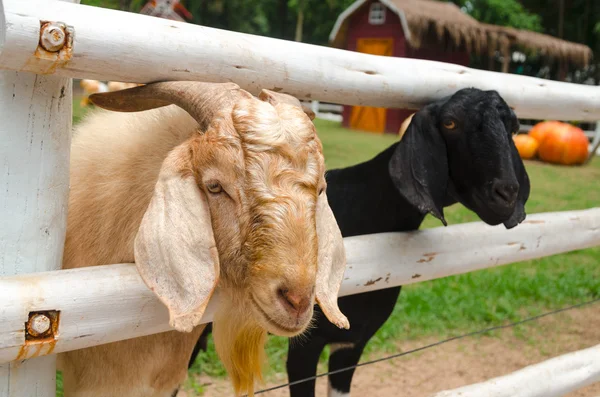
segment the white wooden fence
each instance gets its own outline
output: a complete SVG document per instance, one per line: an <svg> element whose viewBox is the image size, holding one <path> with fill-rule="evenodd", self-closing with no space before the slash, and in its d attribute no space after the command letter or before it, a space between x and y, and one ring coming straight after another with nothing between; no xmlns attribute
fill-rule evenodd
<svg viewBox="0 0 600 397"><path fill-rule="evenodd" d="M313 99L342 104L414 108L468 86L498 90L520 117L577 120L600 120L600 88L476 70L437 62L375 56L224 31L127 13L49 0L0 0L0 181L0 397L53 397L55 392L55 353L168 330L167 311L144 285L132 264L119 264L72 270L59 270L65 236L73 77L145 83L162 80L234 81L254 94L263 88L287 92L307 101ZM513 230L488 226L480 222L408 233L389 233L345 238L348 264L341 295L412 283L543 256L600 245L600 207L588 210L529 215L525 222ZM552 395L558 396L599 379L599 365L588 365L580 372L581 365L600 360L598 347L525 369L504 379L473 386L476 395L514 395L507 391L526 383L537 391L521 396L539 396L543 385L533 380L549 368L565 370ZM210 321L218 302L218 291L204 319ZM25 338L27 326L33 338Z"/></svg>

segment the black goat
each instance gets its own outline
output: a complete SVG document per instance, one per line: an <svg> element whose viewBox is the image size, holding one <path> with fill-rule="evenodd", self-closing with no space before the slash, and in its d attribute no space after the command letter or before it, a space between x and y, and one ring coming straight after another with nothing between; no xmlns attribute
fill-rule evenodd
<svg viewBox="0 0 600 397"><path fill-rule="evenodd" d="M485 222L491 225L503 224L508 229L516 226L526 218L524 206L529 196L530 186L528 176L511 137L519 128L518 119L497 92L463 88L452 96L428 105L415 114L401 141L394 144L371 160L348 168L332 170L326 173L328 200L344 237L376 233L417 230L428 212L446 224L442 208L459 202L474 212ZM314 376L321 351L327 344L331 345L329 372L356 365L368 341L389 317L396 303L401 287L386 289L338 298L339 306L350 322L351 330L341 330L327 321L317 305L314 328L289 345L287 368L290 383ZM329 376L330 397L349 395L354 369ZM291 397L314 397L315 380L311 380L290 386ZM207 335L206 331L201 338L203 344Z"/></svg>

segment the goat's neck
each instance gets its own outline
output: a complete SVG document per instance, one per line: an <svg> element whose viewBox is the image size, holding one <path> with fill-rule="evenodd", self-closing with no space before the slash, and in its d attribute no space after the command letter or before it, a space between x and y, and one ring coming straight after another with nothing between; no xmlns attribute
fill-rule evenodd
<svg viewBox="0 0 600 397"><path fill-rule="evenodd" d="M375 233L414 230L418 228L424 217L401 196L395 187L389 175L388 164L396 146L395 144L371 160L347 168L328 171L326 175L328 200L339 226L343 236L348 236Z"/></svg>
<svg viewBox="0 0 600 397"><path fill-rule="evenodd" d="M394 144L371 160L346 168L327 171L326 177L328 185L328 200L344 237L363 234L415 230L419 228L425 216L419 213L416 207L412 206L397 190L389 174L388 165L393 154L399 142ZM453 187L449 184L444 202L444 208L458 202L454 197Z"/></svg>

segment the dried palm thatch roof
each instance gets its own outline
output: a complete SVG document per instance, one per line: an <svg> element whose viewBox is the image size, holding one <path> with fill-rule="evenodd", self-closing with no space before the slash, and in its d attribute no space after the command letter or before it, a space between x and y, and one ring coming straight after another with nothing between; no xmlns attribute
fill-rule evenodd
<svg viewBox="0 0 600 397"><path fill-rule="evenodd" d="M486 24L482 24L488 32L488 50L491 54L494 50L499 49L505 53L502 47L508 43L537 53L542 57L558 60L564 62L569 62L579 66L587 67L592 57L592 50L586 45L571 42L548 35L525 30L521 30L508 27Z"/></svg>
<svg viewBox="0 0 600 397"><path fill-rule="evenodd" d="M410 33L409 44L415 48L419 48L424 40L431 31L435 31L438 41L442 41L446 38L450 39L456 48L464 45L467 51L479 53L486 47L487 39L485 30L478 21L461 11L459 7L452 3L432 0L388 0L393 6L404 14Z"/></svg>
<svg viewBox="0 0 600 397"><path fill-rule="evenodd" d="M378 0L399 17L406 39L413 48L419 48L430 34L434 32L439 42L449 40L456 47L464 46L469 52L473 51L479 54L486 46L487 39L485 29L473 18L463 13L455 4L431 0ZM334 47L345 48L346 36L350 21L350 16L363 7L369 4L370 0L357 0L339 16L330 35L330 42Z"/></svg>
<svg viewBox="0 0 600 397"><path fill-rule="evenodd" d="M464 13L453 3L431 0L378 0L399 17L407 41L414 48L418 48L433 33L439 42L445 43L447 39L456 47L464 46L467 51L479 54L486 49L491 55L497 48L503 53L507 53L513 45L538 52L541 56L566 62L570 62L585 67L593 56L590 48L584 45L570 42L547 35L523 30L481 23ZM333 47L345 48L346 38L351 16L357 11L371 3L371 0L357 0L339 16L330 35L330 42Z"/></svg>

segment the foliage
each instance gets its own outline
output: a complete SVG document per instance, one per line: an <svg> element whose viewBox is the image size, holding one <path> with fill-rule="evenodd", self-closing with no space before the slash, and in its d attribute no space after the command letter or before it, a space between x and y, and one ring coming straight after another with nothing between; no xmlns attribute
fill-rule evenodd
<svg viewBox="0 0 600 397"><path fill-rule="evenodd" d="M466 12L478 20L486 23L511 27L539 32L543 30L540 16L536 14L529 12L516 0L460 0L459 3Z"/></svg>

